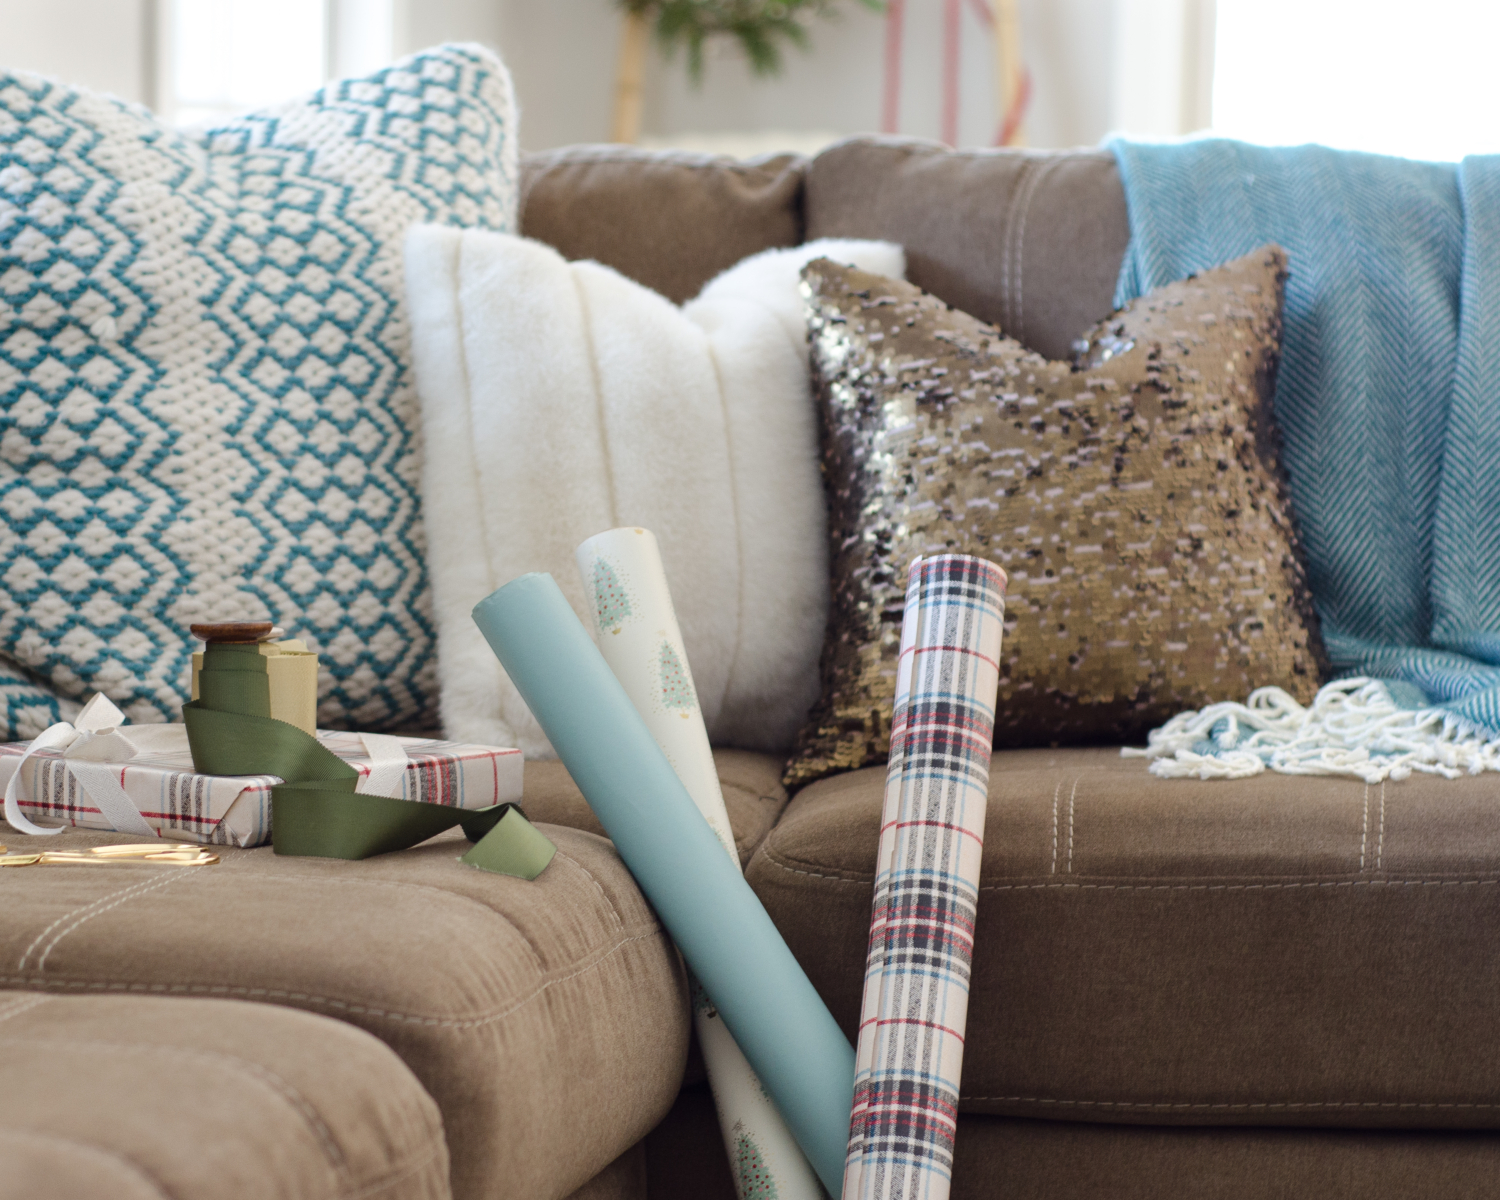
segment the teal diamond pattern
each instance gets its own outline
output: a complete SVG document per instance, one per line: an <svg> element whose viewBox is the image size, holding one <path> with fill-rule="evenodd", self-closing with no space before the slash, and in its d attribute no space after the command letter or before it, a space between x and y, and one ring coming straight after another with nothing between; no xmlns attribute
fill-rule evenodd
<svg viewBox="0 0 1500 1200"><path fill-rule="evenodd" d="M437 723L433 639L417 483L421 450L402 290L402 236L417 221L514 230L518 176L513 95L503 65L479 47L440 47L364 79L338 82L303 100L194 136L163 127L145 110L18 72L0 76L0 534L0 686L10 738L99 689L138 721L174 719L187 691L193 620L272 619L317 646L322 656L320 723L376 729Z"/></svg>

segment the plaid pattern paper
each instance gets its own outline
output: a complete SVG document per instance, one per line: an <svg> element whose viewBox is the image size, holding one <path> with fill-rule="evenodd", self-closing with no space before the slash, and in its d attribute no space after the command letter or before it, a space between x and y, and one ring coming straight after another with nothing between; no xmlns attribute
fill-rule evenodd
<svg viewBox="0 0 1500 1200"><path fill-rule="evenodd" d="M271 840L271 788L282 781L274 776L217 776L195 773L184 733L182 752L143 754L117 765L121 784L148 824L169 839L254 848ZM400 798L472 809L521 800L523 768L521 751L418 738L397 737L408 758ZM66 768L61 751L43 749L24 763L20 803L24 815L42 825L64 821L85 828L112 829L110 822L90 802ZM357 732L318 731L321 743L366 776L371 764ZM0 744L0 792L6 787L29 742Z"/></svg>
<svg viewBox="0 0 1500 1200"><path fill-rule="evenodd" d="M855 1093L842 1200L944 1200L949 1195L1001 644L1005 573L986 559L946 554L914 561L909 571L856 1065Z"/></svg>

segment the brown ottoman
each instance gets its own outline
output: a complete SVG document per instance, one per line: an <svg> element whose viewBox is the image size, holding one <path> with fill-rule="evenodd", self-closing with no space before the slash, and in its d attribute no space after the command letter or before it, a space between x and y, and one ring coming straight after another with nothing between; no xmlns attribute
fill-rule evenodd
<svg viewBox="0 0 1500 1200"><path fill-rule="evenodd" d="M437 1107L394 1053L370 1035L328 1018L241 1001L121 996L63 996L12 992L0 994L0 1196L57 1200L161 1200L259 1200L443 1200L450 1196L447 1151Z"/></svg>
<svg viewBox="0 0 1500 1200"><path fill-rule="evenodd" d="M365 1029L393 1048L439 1106L450 1153L457 1200L557 1200L584 1186L645 1136L671 1107L683 1076L690 1024L685 979L676 951L608 840L585 829L594 819L560 763L528 763L524 804L559 847L555 860L534 883L482 872L457 862L468 845L456 830L413 849L358 862L275 856L269 848L224 851L221 865L205 867L28 867L0 871L0 987L68 996L113 993L241 999L306 1009ZM725 751L718 756L732 821L747 857L785 804L776 758ZM72 830L44 841L49 849L125 841L119 834ZM16 852L44 842L7 833L3 839Z"/></svg>

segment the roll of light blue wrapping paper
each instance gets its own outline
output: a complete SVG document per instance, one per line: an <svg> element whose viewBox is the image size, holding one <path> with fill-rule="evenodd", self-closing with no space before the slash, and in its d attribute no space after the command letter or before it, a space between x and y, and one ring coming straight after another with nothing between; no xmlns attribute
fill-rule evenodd
<svg viewBox="0 0 1500 1200"><path fill-rule="evenodd" d="M760 903L730 860L550 574L527 574L507 584L474 607L474 619L772 1097L830 1195L839 1196L848 1141L855 1066L853 1050Z"/></svg>

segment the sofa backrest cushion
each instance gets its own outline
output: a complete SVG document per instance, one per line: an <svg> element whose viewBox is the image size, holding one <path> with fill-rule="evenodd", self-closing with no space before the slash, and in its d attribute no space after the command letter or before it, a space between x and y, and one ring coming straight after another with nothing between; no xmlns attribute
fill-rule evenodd
<svg viewBox="0 0 1500 1200"><path fill-rule="evenodd" d="M935 142L865 137L842 142L818 154L808 165L805 204L806 238L868 238L892 241L905 247L911 283L999 329L1052 360L1069 358L1072 339L1112 310L1114 287L1130 232L1124 196L1113 156L1106 151L1030 152L1007 150L952 151Z"/></svg>
<svg viewBox="0 0 1500 1200"><path fill-rule="evenodd" d="M595 260L681 304L697 294L708 281L742 259L766 249L798 245L803 239L802 188L806 159L788 154L745 160L693 154L655 152L624 145L577 146L526 156L522 163L521 234L553 246L568 260Z"/></svg>

